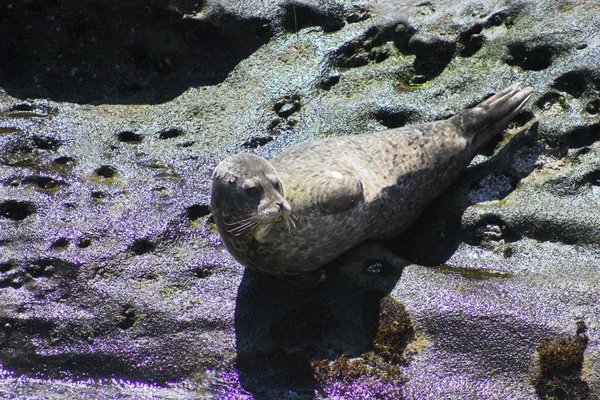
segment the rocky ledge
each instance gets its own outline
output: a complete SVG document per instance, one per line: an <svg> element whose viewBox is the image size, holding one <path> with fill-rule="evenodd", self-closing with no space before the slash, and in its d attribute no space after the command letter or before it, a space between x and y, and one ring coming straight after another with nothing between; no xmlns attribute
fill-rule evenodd
<svg viewBox="0 0 600 400"><path fill-rule="evenodd" d="M597 26L600 8L594 1L384 1L367 3L339 0L265 2L248 0L85 2L24 0L0 4L0 305L0 394L10 397L43 397L222 398L589 399L600 398L600 42ZM329 281L314 291L300 291L242 269L223 248L210 216L210 173L225 155L247 150L268 158L293 144L320 137L361 133L446 118L516 81L533 87L536 95L501 138L477 157L462 178L431 206L406 234L388 243L365 243L328 265Z"/></svg>

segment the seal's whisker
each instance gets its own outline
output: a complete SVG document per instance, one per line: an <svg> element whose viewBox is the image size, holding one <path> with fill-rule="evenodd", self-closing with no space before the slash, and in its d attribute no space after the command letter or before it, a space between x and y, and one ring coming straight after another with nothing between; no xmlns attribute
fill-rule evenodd
<svg viewBox="0 0 600 400"><path fill-rule="evenodd" d="M253 231L260 225L260 222L258 221L253 224L247 226L235 233L232 232L234 231L229 231L229 233L233 233L234 237L235 235L236 237L248 232Z"/></svg>
<svg viewBox="0 0 600 400"><path fill-rule="evenodd" d="M229 230L227 231L230 233L243 233L253 228L253 226L255 226L259 224L257 223L251 223L253 224L249 224L239 227Z"/></svg>
<svg viewBox="0 0 600 400"><path fill-rule="evenodd" d="M262 221L258 218L256 218L252 220L239 225L227 231L231 233L237 231L242 231L246 230L254 225L257 225Z"/></svg>
<svg viewBox="0 0 600 400"><path fill-rule="evenodd" d="M290 213L290 214L287 218L291 223L293 225L294 229L297 229L297 226L294 220L298 221L298 217L292 213Z"/></svg>
<svg viewBox="0 0 600 400"><path fill-rule="evenodd" d="M247 227L251 225L252 223L250 222L233 228L232 228L228 230L229 233L233 232L243 230Z"/></svg>
<svg viewBox="0 0 600 400"><path fill-rule="evenodd" d="M227 225L234 226L239 226L254 222L255 221L259 220L262 218L257 214L256 214L251 217L243 219L229 223L227 223Z"/></svg>
<svg viewBox="0 0 600 400"><path fill-rule="evenodd" d="M291 229L290 222L289 218L285 218L286 224L287 224L288 232L289 233L291 233Z"/></svg>
<svg viewBox="0 0 600 400"><path fill-rule="evenodd" d="M297 217L296 217L292 214L289 215L291 216L290 218L289 216L286 220L289 221L294 228L295 229L297 229L297 226L295 222L292 218L291 217L293 217L297 219Z"/></svg>
<svg viewBox="0 0 600 400"><path fill-rule="evenodd" d="M244 217L243 218L243 219L229 223L228 223L224 221L225 224L228 225L236 225L244 222L253 220L259 217L255 214L249 214L249 217L248 215Z"/></svg>

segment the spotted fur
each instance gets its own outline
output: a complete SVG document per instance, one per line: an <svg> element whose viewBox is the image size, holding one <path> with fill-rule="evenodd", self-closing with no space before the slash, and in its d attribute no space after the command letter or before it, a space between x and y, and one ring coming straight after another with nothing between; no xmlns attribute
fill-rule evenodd
<svg viewBox="0 0 600 400"><path fill-rule="evenodd" d="M226 248L241 264L268 274L290 278L310 273L364 240L388 238L397 235L410 226L426 206L443 192L464 170L478 151L494 136L502 132L531 96L532 89L515 85L504 90L475 107L447 120L393 129L376 133L314 140L294 146L269 161L254 155L238 154L224 160L215 170L213 176L212 207L214 218ZM260 222L241 234L230 227L254 215L260 215ZM260 188L261 196L252 198L248 195L247 185Z"/></svg>

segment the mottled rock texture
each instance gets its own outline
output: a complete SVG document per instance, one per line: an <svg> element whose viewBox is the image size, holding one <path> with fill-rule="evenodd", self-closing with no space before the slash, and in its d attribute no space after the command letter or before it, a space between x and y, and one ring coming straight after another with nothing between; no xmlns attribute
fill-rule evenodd
<svg viewBox="0 0 600 400"><path fill-rule="evenodd" d="M83 393L102 398L122 396L172 398L372 398L591 399L600 398L600 10L597 1L385 1L371 3L340 0L300 1L22 1L0 2L0 378L0 395L76 398ZM225 155L247 150L268 158L293 144L313 138L369 132L448 117L516 81L535 88L534 98L505 134L478 156L464 176L430 207L409 231L387 244L366 243L330 264L328 282L306 293L242 269L223 248L209 213L210 171Z"/></svg>

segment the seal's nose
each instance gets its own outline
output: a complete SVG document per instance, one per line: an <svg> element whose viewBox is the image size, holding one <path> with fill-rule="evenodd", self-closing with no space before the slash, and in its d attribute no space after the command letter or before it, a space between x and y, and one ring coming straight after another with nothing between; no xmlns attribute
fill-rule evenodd
<svg viewBox="0 0 600 400"><path fill-rule="evenodd" d="M278 209L283 210L284 208L284 203L282 202L277 202L276 205L280 208Z"/></svg>

